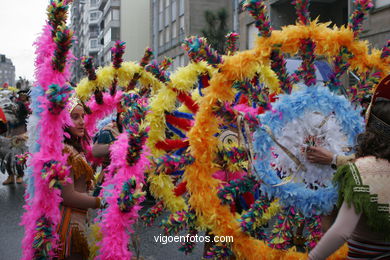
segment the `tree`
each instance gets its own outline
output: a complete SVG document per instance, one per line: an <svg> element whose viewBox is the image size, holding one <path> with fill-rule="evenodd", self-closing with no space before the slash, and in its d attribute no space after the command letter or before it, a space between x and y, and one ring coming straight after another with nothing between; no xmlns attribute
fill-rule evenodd
<svg viewBox="0 0 390 260"><path fill-rule="evenodd" d="M227 23L228 16L225 8L223 8L214 12L209 10L205 11L204 15L206 22L206 27L202 31L203 36L205 37L210 45L221 54L224 53L226 41L225 36L228 32Z"/></svg>

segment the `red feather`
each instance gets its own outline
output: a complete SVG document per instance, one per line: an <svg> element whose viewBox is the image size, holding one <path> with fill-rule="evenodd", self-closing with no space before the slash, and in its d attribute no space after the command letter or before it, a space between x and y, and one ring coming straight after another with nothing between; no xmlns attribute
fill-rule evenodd
<svg viewBox="0 0 390 260"><path fill-rule="evenodd" d="M276 101L277 100L278 100L277 94L273 93L269 95L269 101L272 103Z"/></svg>
<svg viewBox="0 0 390 260"><path fill-rule="evenodd" d="M240 98L238 103L241 104L248 104L248 99L246 95L242 94Z"/></svg>
<svg viewBox="0 0 390 260"><path fill-rule="evenodd" d="M245 201L249 207L253 204L255 200L254 199L254 195L250 192L246 192L242 195Z"/></svg>
<svg viewBox="0 0 390 260"><path fill-rule="evenodd" d="M172 191L174 192L176 196L180 196L187 192L187 187L186 189L187 182L185 181L180 183L175 187L176 188Z"/></svg>
<svg viewBox="0 0 390 260"><path fill-rule="evenodd" d="M167 122L186 131L188 131L191 129L192 125L192 121L188 119L180 118L170 115L166 115L166 122Z"/></svg>
<svg viewBox="0 0 390 260"><path fill-rule="evenodd" d="M201 77L201 80L203 88L205 88L209 86L209 79L210 79L208 75L207 74L203 74Z"/></svg>
<svg viewBox="0 0 390 260"><path fill-rule="evenodd" d="M167 139L164 141L159 141L156 145L155 147L162 150L169 151L187 147L189 146L189 142L188 140L182 141L184 140L175 140Z"/></svg>
<svg viewBox="0 0 390 260"><path fill-rule="evenodd" d="M187 107L192 113L196 113L197 112L199 108L198 104L195 103L191 97L187 94L183 92L179 91L178 94L178 100L187 106Z"/></svg>

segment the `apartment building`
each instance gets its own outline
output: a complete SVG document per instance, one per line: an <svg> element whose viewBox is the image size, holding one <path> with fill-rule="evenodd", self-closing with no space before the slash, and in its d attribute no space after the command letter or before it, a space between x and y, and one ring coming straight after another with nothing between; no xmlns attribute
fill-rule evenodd
<svg viewBox="0 0 390 260"><path fill-rule="evenodd" d="M77 59L72 67L72 82L78 82L84 75L84 74L81 68L81 63L80 58L83 56L92 56L97 64L99 65L98 57L98 53L101 47L98 41L98 37L100 32L100 27L99 23L102 13L98 9L98 0L75 0L72 5L71 12L71 23L70 28L74 31L74 35L76 40L72 47L72 51Z"/></svg>
<svg viewBox="0 0 390 260"><path fill-rule="evenodd" d="M100 26L99 43L102 46L98 54L99 61L101 65L105 65L111 62L111 49L114 45L115 41L120 40L126 42L126 50L124 56L124 60L130 60L135 61L141 59L144 53L145 48L149 45L149 10L150 10L148 1L130 0L99 0L99 9L102 13L100 21Z"/></svg>
<svg viewBox="0 0 390 260"><path fill-rule="evenodd" d="M138 60L142 57L144 50L149 44L149 10L149 1L145 0L74 0L71 11L71 28L75 31L76 41L72 49L75 56L79 58L85 55L94 57L95 66L105 66L111 62L111 49L114 45L115 41L120 40L125 41L127 46L124 56L124 60ZM77 82L84 76L81 66L80 60L77 60L72 70L72 81Z"/></svg>

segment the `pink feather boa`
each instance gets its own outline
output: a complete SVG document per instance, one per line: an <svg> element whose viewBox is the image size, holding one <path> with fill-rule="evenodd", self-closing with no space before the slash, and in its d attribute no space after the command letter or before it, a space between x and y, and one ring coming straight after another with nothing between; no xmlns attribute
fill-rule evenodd
<svg viewBox="0 0 390 260"><path fill-rule="evenodd" d="M118 103L120 103L122 96L123 93L121 91L117 91L115 95L116 96L112 96L108 93L103 93L103 97L104 103L100 105L96 102L94 96L87 104L93 113L85 116L85 126L88 134L91 136L96 133L97 129L96 130L96 125L99 120L102 119L112 113L112 112L116 107Z"/></svg>
<svg viewBox="0 0 390 260"><path fill-rule="evenodd" d="M51 241L53 248L51 255L54 256L54 250L57 246L58 237L55 233L55 229L60 221L60 213L59 206L62 201L61 192L58 188L50 188L48 182L42 178L41 173L44 163L52 160L59 161L62 165L66 165L67 156L62 154L63 146L63 126L71 122L69 114L66 110L57 115L51 114L48 110L48 101L42 96L44 110L41 115L40 126L40 137L38 141L41 147L39 152L32 155L31 159L31 163L34 170L33 174L35 182L35 192L34 197L29 200L30 203L25 206L26 211L23 216L21 224L25 226L25 235L22 243L23 251L23 255L22 259L33 259L34 251L32 246L36 232L36 222L40 217L45 216L52 224L54 238ZM68 182L72 180L67 178Z"/></svg>
<svg viewBox="0 0 390 260"><path fill-rule="evenodd" d="M26 198L25 212L22 217L21 225L25 226L25 234L22 243L23 254L21 259L26 260L33 259L35 251L32 245L37 232L36 222L43 216L52 223L52 233L53 237L49 240L53 247L49 253L51 259L54 257L56 248L58 247L58 236L55 231L61 218L60 213L59 206L62 200L61 191L56 188L50 188L48 182L42 178L41 173L44 163L53 160L60 162L60 164L65 165L67 157L62 154L63 146L63 132L64 125L71 125L70 115L65 109L59 114L55 115L49 112L48 108L50 104L45 95L40 97L43 110L40 121L40 130L38 142L40 145L40 151L31 155L31 164L35 181L35 193L33 198ZM70 75L68 63L63 73L53 70L51 63L53 54L56 47L51 36L51 27L46 24L41 35L35 44L37 48L36 52L37 56L35 63L36 67L36 84L42 86L44 90L47 90L49 85L56 84L62 86L67 82ZM67 182L71 181L68 176L64 178ZM68 58L73 56L69 51Z"/></svg>
<svg viewBox="0 0 390 260"><path fill-rule="evenodd" d="M53 69L52 64L52 59L56 46L53 40L51 32L53 28L48 24L46 24L43 29L43 33L37 40L34 44L37 47L35 52L37 55L35 62L35 69L36 85L42 86L45 91L47 90L49 85L53 84L57 84L61 85L65 84L68 80L63 81L70 78L70 61L75 59L70 50L67 54L67 61L66 66L63 72L60 72Z"/></svg>
<svg viewBox="0 0 390 260"><path fill-rule="evenodd" d="M258 114L258 108L254 108L249 106L245 104L239 104L233 107L236 110L245 114L248 113L252 115L253 116L259 115Z"/></svg>
<svg viewBox="0 0 390 260"><path fill-rule="evenodd" d="M99 245L101 246L99 259L109 260L126 259L131 259L132 254L128 249L128 245L130 238L130 234L134 232L132 225L138 220L138 212L142 207L138 204L145 200L143 196L134 207L127 213L120 211L117 201L124 183L133 177L136 178L137 186L144 182L144 173L149 164L147 157L147 152L142 153L138 162L134 166L129 166L126 161L128 142L128 134L122 133L114 143L110 146L111 154L111 163L108 169L109 173L102 188L109 191L110 195L106 200L109 205L100 224L103 238ZM143 150L145 152L145 145Z"/></svg>

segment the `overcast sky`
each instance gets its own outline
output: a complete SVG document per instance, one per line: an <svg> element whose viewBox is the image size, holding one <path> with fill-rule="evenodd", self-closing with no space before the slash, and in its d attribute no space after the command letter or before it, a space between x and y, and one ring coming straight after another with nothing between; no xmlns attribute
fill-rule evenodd
<svg viewBox="0 0 390 260"><path fill-rule="evenodd" d="M50 0L0 0L0 53L11 59L16 69L16 80L20 76L24 77L30 80L34 80L34 61L35 57L33 43L41 31L46 19L46 8Z"/></svg>

